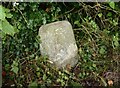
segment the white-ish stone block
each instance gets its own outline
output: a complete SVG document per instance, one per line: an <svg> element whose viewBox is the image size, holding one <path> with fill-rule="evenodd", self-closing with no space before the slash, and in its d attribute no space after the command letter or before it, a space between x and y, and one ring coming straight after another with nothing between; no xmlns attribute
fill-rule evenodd
<svg viewBox="0 0 120 88"><path fill-rule="evenodd" d="M40 45L41 54L44 56L45 55L47 55L50 61L54 63L52 64L58 68L62 68L67 66L66 65L70 64L72 67L78 62L77 57L78 53L78 49L75 41L73 30L71 24L67 21L59 21L51 23L44 25L42 25L39 30L39 34L41 42Z"/></svg>

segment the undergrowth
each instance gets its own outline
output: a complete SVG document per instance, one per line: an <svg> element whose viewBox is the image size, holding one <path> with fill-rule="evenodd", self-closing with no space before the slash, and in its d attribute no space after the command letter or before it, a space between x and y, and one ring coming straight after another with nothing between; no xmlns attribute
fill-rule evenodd
<svg viewBox="0 0 120 88"><path fill-rule="evenodd" d="M15 32L10 34L6 31L2 39L2 75L3 77L2 82L2 86L17 86L18 88L23 87L39 86L39 87L62 86L72 86L70 87L79 86L109 86L113 85L114 86L119 84L118 76L110 75L114 77L112 78L108 77L107 73L109 72L117 74L120 70L118 69L119 65L120 55L119 56L120 50L119 46L120 38L119 40L120 34L120 9L119 2L96 2L92 3L88 2L73 2L75 3L59 2L46 3L38 2L26 2L20 3L6 2L1 5L10 11L11 16L4 18L10 23L9 25L13 26L17 31L17 32L12 29ZM38 31L41 25L57 21L61 21L63 20L68 20L72 25L75 37L79 52L78 51L79 57L79 61L75 67L67 66L67 69L57 70L56 68L52 68L48 59L46 56L41 56L39 46L40 43L38 35Z"/></svg>

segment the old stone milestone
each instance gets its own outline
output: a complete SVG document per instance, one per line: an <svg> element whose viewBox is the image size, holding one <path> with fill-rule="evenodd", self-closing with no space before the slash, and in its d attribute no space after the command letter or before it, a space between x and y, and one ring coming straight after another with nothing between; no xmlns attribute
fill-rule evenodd
<svg viewBox="0 0 120 88"><path fill-rule="evenodd" d="M39 30L39 34L41 42L40 45L40 49L42 56L47 55L50 61L54 63L52 64L58 68L62 68L67 66L65 65L69 65L68 64L73 67L77 62L78 61L77 58L78 49L75 41L74 35L71 24L67 21L59 21L51 23L44 25L42 25Z"/></svg>

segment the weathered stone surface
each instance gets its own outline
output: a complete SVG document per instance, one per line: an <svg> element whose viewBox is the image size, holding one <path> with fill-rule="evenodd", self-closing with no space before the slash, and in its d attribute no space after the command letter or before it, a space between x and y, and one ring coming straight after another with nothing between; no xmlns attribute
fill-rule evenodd
<svg viewBox="0 0 120 88"><path fill-rule="evenodd" d="M77 62L78 60L76 59L77 57L78 48L77 48L75 40L74 35L71 24L67 21L59 21L52 23L41 26L39 30L39 35L41 40L40 47L41 53L42 55L46 55L50 58L48 59L54 63L52 64L58 68L66 67L66 65L71 64L69 65L74 66Z"/></svg>

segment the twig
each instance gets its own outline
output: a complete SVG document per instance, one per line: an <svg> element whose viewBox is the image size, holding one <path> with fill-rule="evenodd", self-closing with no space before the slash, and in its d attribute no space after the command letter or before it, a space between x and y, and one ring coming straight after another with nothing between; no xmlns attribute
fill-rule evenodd
<svg viewBox="0 0 120 88"><path fill-rule="evenodd" d="M88 30L86 29L84 25L81 25L85 30L90 37L91 39L94 43L93 45L95 46L96 45L95 42ZM94 51L97 51L94 49L93 47ZM98 46L96 46L96 47L97 47Z"/></svg>
<svg viewBox="0 0 120 88"><path fill-rule="evenodd" d="M24 60L24 59L29 58L30 58L31 55L28 56L21 59L19 60ZM39 50L39 49L33 54L36 55ZM26 62L26 59L25 61L21 63L21 65Z"/></svg>
<svg viewBox="0 0 120 88"><path fill-rule="evenodd" d="M112 62L110 61L95 61L91 59L88 59L94 63L98 63L96 64L101 63L99 64L103 63L101 64L110 63Z"/></svg>
<svg viewBox="0 0 120 88"><path fill-rule="evenodd" d="M101 80L105 87L107 86L107 84L103 77L100 76L94 72L93 73L94 75L101 79Z"/></svg>
<svg viewBox="0 0 120 88"><path fill-rule="evenodd" d="M64 13L67 14L74 10L75 8L75 7L70 10Z"/></svg>
<svg viewBox="0 0 120 88"><path fill-rule="evenodd" d="M28 23L22 12L16 7L15 7L20 13L27 24L28 26Z"/></svg>
<svg viewBox="0 0 120 88"><path fill-rule="evenodd" d="M55 18L59 18L66 14L70 13L71 12L75 9L75 7L70 10L66 12L61 15L60 15Z"/></svg>
<svg viewBox="0 0 120 88"><path fill-rule="evenodd" d="M82 10L84 9L82 8L78 10L73 13L77 13L78 11L78 13Z"/></svg>

